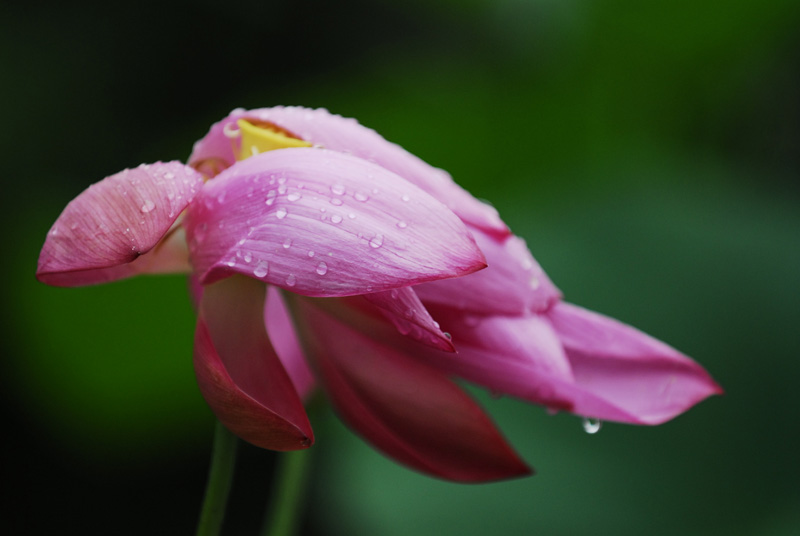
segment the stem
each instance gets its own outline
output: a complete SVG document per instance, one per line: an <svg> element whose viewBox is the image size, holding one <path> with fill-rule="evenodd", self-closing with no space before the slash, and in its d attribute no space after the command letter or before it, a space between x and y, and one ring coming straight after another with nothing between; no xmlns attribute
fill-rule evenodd
<svg viewBox="0 0 800 536"><path fill-rule="evenodd" d="M275 484L273 488L271 498L272 504L268 507L262 528L261 536L290 536L294 534L297 527L301 505L307 481L310 454L303 450L281 453L276 471Z"/></svg>
<svg viewBox="0 0 800 536"><path fill-rule="evenodd" d="M196 534L198 536L215 536L219 534L224 518L227 501L231 486L236 458L237 438L218 421L216 425L208 478L205 495Z"/></svg>

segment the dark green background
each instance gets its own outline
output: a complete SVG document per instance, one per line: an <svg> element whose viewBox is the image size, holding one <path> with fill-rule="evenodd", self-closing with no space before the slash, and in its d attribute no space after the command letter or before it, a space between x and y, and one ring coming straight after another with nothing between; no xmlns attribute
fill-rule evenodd
<svg viewBox="0 0 800 536"><path fill-rule="evenodd" d="M648 429L608 423L595 437L583 433L578 418L475 392L538 475L532 478L482 486L458 486L430 479L390 463L353 436L324 408L313 413L315 470L303 529L313 535L502 534L573 535L788 535L800 533L800 466L797 440L800 296L800 3L793 1L705 1L455 0L225 3L202 0L191 2L83 3L31 2L25 7L0 7L0 54L4 204L2 409L4 418L0 526L20 535L73 531L85 534L191 534L202 494L213 421L195 385L191 364L193 317L182 277L146 278L86 289L53 289L36 283L33 274L44 235L65 204L93 181L141 162L186 158L194 141L232 108L301 103L353 117L445 170L476 195L492 201L570 300L617 317L669 342L704 364L727 391L663 426ZM269 492L273 454L243 446L227 534L254 534Z"/></svg>

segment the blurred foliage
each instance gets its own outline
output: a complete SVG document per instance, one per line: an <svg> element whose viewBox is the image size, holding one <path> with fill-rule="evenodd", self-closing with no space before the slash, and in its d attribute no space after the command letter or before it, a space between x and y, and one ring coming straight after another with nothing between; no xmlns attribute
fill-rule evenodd
<svg viewBox="0 0 800 536"><path fill-rule="evenodd" d="M797 209L800 129L800 4L791 0L675 2L540 0L285 3L243 0L234 7L202 0L111 4L36 2L0 7L0 94L6 126L0 133L10 201L1 221L13 233L3 303L2 397L9 438L2 472L4 521L19 533L48 533L67 526L87 534L185 533L192 530L203 485L212 419L194 384L191 362L193 316L182 277L147 278L84 289L51 289L34 281L36 257L48 228L66 203L95 180L140 162L186 158L192 142L232 108L288 104L317 105L357 119L448 172L476 195L494 203L570 300L619 318L673 344L704 364L728 392L659 428L606 425L596 437L583 434L578 419L476 392L520 452L540 473L532 478L483 486L456 486L420 476L390 462L345 430L327 410L314 414L317 471L305 529L308 534L752 534L783 536L800 531L797 447L788 425L797 410L800 213ZM252 534L267 494L272 455L245 446L229 524L230 534Z"/></svg>

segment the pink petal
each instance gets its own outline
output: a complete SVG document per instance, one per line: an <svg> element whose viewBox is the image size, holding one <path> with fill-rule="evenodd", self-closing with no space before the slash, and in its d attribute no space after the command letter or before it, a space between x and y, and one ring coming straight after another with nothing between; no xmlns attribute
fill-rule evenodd
<svg viewBox="0 0 800 536"><path fill-rule="evenodd" d="M299 138L334 151L348 153L376 163L419 187L446 205L463 220L497 237L505 237L509 232L494 208L477 200L455 183L445 171L433 167L396 145L387 141L376 132L359 124L356 120L334 115L323 109L315 110L297 107L276 107L247 111L240 109L234 110L226 119L213 125L208 135L196 144L189 163L198 165L204 161L220 161L229 166L233 164L235 159L230 140L224 134L225 127L241 119L252 119L268 122L290 132Z"/></svg>
<svg viewBox="0 0 800 536"><path fill-rule="evenodd" d="M205 284L234 273L241 273L300 294L311 296L341 296L376 292L432 280L468 274L484 267L483 257L463 223L443 205L414 186L380 167L355 157L321 149L299 148L277 150L255 156L234 165L208 183L188 212L185 224L189 240L192 262Z"/></svg>
<svg viewBox="0 0 800 536"><path fill-rule="evenodd" d="M459 279L438 281L417 286L415 290L423 302L444 305L454 309L484 315L492 314L513 315L545 311L554 303L560 299L561 294L531 255L523 239L512 235L500 242L478 230L471 229L476 242L486 257L489 266L484 270Z"/></svg>
<svg viewBox="0 0 800 536"><path fill-rule="evenodd" d="M574 382L571 366L557 337L547 320L535 315L513 317L493 316L482 316L455 313L451 310L435 308L431 311L441 323L443 329L450 333L458 354L451 354L423 349L418 350L419 358L451 375L455 375L485 387L495 394L506 394L522 398L554 409L571 410L573 405L571 386Z"/></svg>
<svg viewBox="0 0 800 536"><path fill-rule="evenodd" d="M313 434L298 393L271 344L264 327L264 304L266 287L258 281L242 277L233 277L205 287L199 312L195 343L194 364L200 390L217 418L237 436L259 447L276 450L294 450L306 448L313 443Z"/></svg>
<svg viewBox="0 0 800 536"><path fill-rule="evenodd" d="M629 326L607 317L570 304L560 303L551 309L548 315L569 356L576 382L584 394L583 398L576 398L574 412L588 416L644 424L658 424L673 418L712 394L721 394L722 390L700 365L667 345ZM607 415L613 406L620 414Z"/></svg>
<svg viewBox="0 0 800 536"><path fill-rule="evenodd" d="M266 306L264 312L268 336L275 350L291 380L301 398L306 399L314 387L314 379L304 355L289 314L284 303L280 292L276 287L268 286Z"/></svg>
<svg viewBox="0 0 800 536"><path fill-rule="evenodd" d="M468 396L442 374L396 349L376 341L339 322L302 298L295 298L295 313L310 355L315 361L330 399L341 416L352 428L385 453L408 466L431 475L454 481L477 482L508 478L527 474L531 471L517 456L485 414Z"/></svg>
<svg viewBox="0 0 800 536"><path fill-rule="evenodd" d="M453 353L455 349L450 339L440 328L439 324L435 322L412 288L405 287L399 289L363 295L364 299L380 309L384 316L392 322L401 334L435 348Z"/></svg>
<svg viewBox="0 0 800 536"><path fill-rule="evenodd" d="M115 174L91 186L68 204L49 232L39 258L37 278L44 283L60 286L74 286L106 282L145 272L188 271L185 246L180 232L171 236L171 240L160 243L184 209L192 200L203 184L201 176L189 167L177 162L144 165Z"/></svg>

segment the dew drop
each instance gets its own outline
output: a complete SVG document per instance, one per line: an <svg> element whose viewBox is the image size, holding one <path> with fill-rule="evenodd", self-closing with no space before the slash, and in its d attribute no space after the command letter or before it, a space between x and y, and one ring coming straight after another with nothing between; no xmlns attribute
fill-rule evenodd
<svg viewBox="0 0 800 536"><path fill-rule="evenodd" d="M155 207L155 203L152 200L148 199L144 201L144 202L140 208L141 213L148 213L152 211Z"/></svg>
<svg viewBox="0 0 800 536"><path fill-rule="evenodd" d="M410 199L409 195L405 194L401 197L402 201L406 202L410 201Z"/></svg>
<svg viewBox="0 0 800 536"><path fill-rule="evenodd" d="M313 258L315 256L315 252L313 250L309 250L308 252L308 256L309 258Z"/></svg>
<svg viewBox="0 0 800 536"><path fill-rule="evenodd" d="M316 273L320 275L325 275L328 271L328 267L326 263L325 262L321 262L317 265L316 269Z"/></svg>
<svg viewBox="0 0 800 536"><path fill-rule="evenodd" d="M331 192L336 195L343 195L345 192L345 188L343 185L339 184L335 184L330 187Z"/></svg>
<svg viewBox="0 0 800 536"><path fill-rule="evenodd" d="M330 201L330 203L336 206L341 206L343 203L341 199L337 198L332 198Z"/></svg>
<svg viewBox="0 0 800 536"><path fill-rule="evenodd" d="M343 218L341 216L337 215L332 215L331 217L331 221L335 224L337 224L341 222Z"/></svg>
<svg viewBox="0 0 800 536"><path fill-rule="evenodd" d="M397 289L393 289L390 291L390 295L392 299L397 299L399 294L398 290Z"/></svg>
<svg viewBox="0 0 800 536"><path fill-rule="evenodd" d="M168 180L170 180L174 178L175 177L174 173L170 172L166 172L164 175L164 178Z"/></svg>
<svg viewBox="0 0 800 536"><path fill-rule="evenodd" d="M295 286L297 280L295 275L291 274L289 274L285 281L285 282L287 286L291 287Z"/></svg>
<svg viewBox="0 0 800 536"><path fill-rule="evenodd" d="M290 248L292 244L292 239L287 237L283 243L283 248L286 249Z"/></svg>
<svg viewBox="0 0 800 536"><path fill-rule="evenodd" d="M355 200L361 202L365 202L369 199L368 195L362 192L356 192L354 195Z"/></svg>
<svg viewBox="0 0 800 536"><path fill-rule="evenodd" d="M271 206L274 203L275 199L276 198L272 197L266 199L265 203L267 206Z"/></svg>
<svg viewBox="0 0 800 536"><path fill-rule="evenodd" d="M540 281L539 281L538 277L534 276L530 278L529 284L531 289L534 290L538 289L540 285Z"/></svg>
<svg viewBox="0 0 800 536"><path fill-rule="evenodd" d="M283 219L287 216L287 212L285 209L281 208L280 208L276 211L276 215L277 219Z"/></svg>
<svg viewBox="0 0 800 536"><path fill-rule="evenodd" d="M298 200L301 199L301 195L298 193L292 193L287 196L288 201L289 201L293 202Z"/></svg>
<svg viewBox="0 0 800 536"><path fill-rule="evenodd" d="M261 278L267 276L269 269L268 261L259 261L254 270L253 273L257 278Z"/></svg>
<svg viewBox="0 0 800 536"><path fill-rule="evenodd" d="M278 194L282 195L286 193L287 189L286 185L285 184L281 184L278 188L277 190Z"/></svg>
<svg viewBox="0 0 800 536"><path fill-rule="evenodd" d="M252 260L252 256L249 252L244 255L244 260L246 263L250 263Z"/></svg>
<svg viewBox="0 0 800 536"><path fill-rule="evenodd" d="M400 222L397 222L396 226L401 229L405 229L407 227L407 223L403 221L398 221Z"/></svg>
<svg viewBox="0 0 800 536"><path fill-rule="evenodd" d="M600 431L602 425L602 421L600 419L584 417L582 420L582 426L584 430L587 434L595 434Z"/></svg>
<svg viewBox="0 0 800 536"><path fill-rule="evenodd" d="M356 214L351 212L347 215L349 219L354 219L356 218Z"/></svg>
<svg viewBox="0 0 800 536"><path fill-rule="evenodd" d="M384 239L383 235L378 234L370 240L369 245L373 248L380 248L383 244Z"/></svg>

